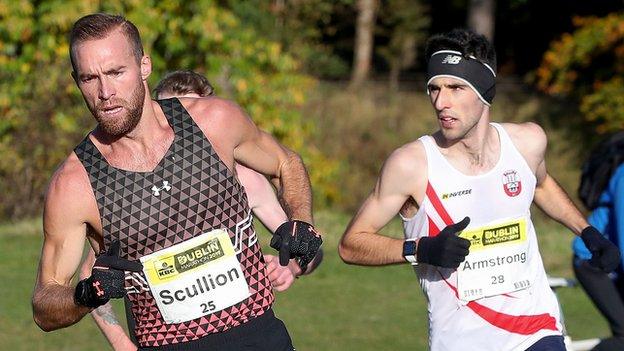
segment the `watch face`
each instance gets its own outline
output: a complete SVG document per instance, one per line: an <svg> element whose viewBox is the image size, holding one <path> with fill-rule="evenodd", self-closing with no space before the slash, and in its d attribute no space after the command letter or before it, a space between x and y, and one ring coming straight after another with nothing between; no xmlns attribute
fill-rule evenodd
<svg viewBox="0 0 624 351"><path fill-rule="evenodd" d="M415 241L411 240L406 240L403 245L403 256L411 256L415 255Z"/></svg>

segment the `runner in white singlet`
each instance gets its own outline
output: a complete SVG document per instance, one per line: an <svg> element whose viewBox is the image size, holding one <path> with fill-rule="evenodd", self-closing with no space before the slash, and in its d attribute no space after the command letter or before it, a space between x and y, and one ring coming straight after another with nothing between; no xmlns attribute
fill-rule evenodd
<svg viewBox="0 0 624 351"><path fill-rule="evenodd" d="M566 226L592 247L595 265L608 272L618 265L619 251L589 225L564 191L546 171L544 156L547 140L543 130L535 123L513 124L490 123L490 107L495 93L496 61L493 46L483 37L464 29L430 38L427 46L428 68L427 89L441 129L393 151L385 163L375 187L347 228L340 243L339 252L345 262L363 265L383 265L412 262L428 302L431 350L565 351L557 303L548 285L530 214L530 206L533 201L548 215ZM383 236L378 233L399 212L404 222L405 240Z"/></svg>
<svg viewBox="0 0 624 351"><path fill-rule="evenodd" d="M561 334L557 304L547 282L529 211L535 189L536 177L501 125L491 123L498 133L500 144L500 157L492 169L480 175L466 175L451 165L440 152L432 137L426 136L419 139L424 147L427 160L428 189L416 214L409 218L403 218L406 238L413 239L438 233L439 229L466 216L471 218L470 224L463 233L470 233L472 228L488 228L478 232L477 239L471 244L471 253L457 269L443 268L425 264L414 266L422 284L430 299L429 311L431 318L430 332L432 349L459 350L469 344L473 350L487 350L492 344L501 350L525 349L544 336ZM472 252L479 245L482 250ZM487 314L494 311L493 317Z"/></svg>

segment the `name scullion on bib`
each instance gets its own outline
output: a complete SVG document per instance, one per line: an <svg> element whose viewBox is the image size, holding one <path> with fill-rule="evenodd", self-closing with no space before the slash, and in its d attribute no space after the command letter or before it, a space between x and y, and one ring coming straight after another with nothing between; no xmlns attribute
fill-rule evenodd
<svg viewBox="0 0 624 351"><path fill-rule="evenodd" d="M200 235L192 239L153 253L141 258L146 278L164 320L167 324L184 322L222 310L244 300L250 296L249 288L227 232L221 228Z"/></svg>
<svg viewBox="0 0 624 351"><path fill-rule="evenodd" d="M469 254L457 269L457 279L459 299L466 302L478 299L512 292L528 288L531 284L527 260L528 246L526 223L525 217L487 225L482 227L465 230L458 235L470 241L471 245Z"/></svg>

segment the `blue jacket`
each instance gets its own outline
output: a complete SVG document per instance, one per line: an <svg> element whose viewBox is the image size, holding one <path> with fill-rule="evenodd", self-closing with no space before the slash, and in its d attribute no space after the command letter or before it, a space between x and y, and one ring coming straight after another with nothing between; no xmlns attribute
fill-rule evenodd
<svg viewBox="0 0 624 351"><path fill-rule="evenodd" d="M599 201L601 205L594 210L588 217L589 223L595 227L612 242L618 246L624 252L624 164L622 164L614 172L606 188L600 197ZM580 237L576 237L573 242L573 250L575 255L583 259L590 259L592 255L586 247ZM624 255L622 255L621 265L624 267Z"/></svg>

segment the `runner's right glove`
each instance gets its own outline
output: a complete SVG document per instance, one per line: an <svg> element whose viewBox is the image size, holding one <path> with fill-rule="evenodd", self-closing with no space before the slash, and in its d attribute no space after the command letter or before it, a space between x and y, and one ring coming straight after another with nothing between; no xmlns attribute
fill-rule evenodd
<svg viewBox="0 0 624 351"><path fill-rule="evenodd" d="M316 231L313 226L306 222L297 220L291 220L280 225L275 232L270 243L271 247L279 251L279 257L280 265L287 266L290 259L295 258L304 273L309 263L314 259L322 243L322 238Z"/></svg>
<svg viewBox="0 0 624 351"><path fill-rule="evenodd" d="M592 253L592 257L589 261L591 265L600 269L607 273L612 272L619 265L620 259L620 254L619 250L611 241L607 239L593 226L587 226L581 233L581 238L590 252Z"/></svg>
<svg viewBox="0 0 624 351"><path fill-rule="evenodd" d="M420 263L425 263L446 268L457 268L469 253L470 241L456 235L466 228L470 221L470 217L465 217L461 222L449 225L442 230L437 236L420 238L417 245L416 260Z"/></svg>
<svg viewBox="0 0 624 351"><path fill-rule="evenodd" d="M117 239L111 245L109 249L106 253L102 254L96 259L93 267L91 276L79 282L75 288L74 299L76 304L88 307L96 308L108 302L110 298L120 298L126 295L124 284L125 271L141 272L143 265L139 262L127 260L119 257L120 249L120 244Z"/></svg>

